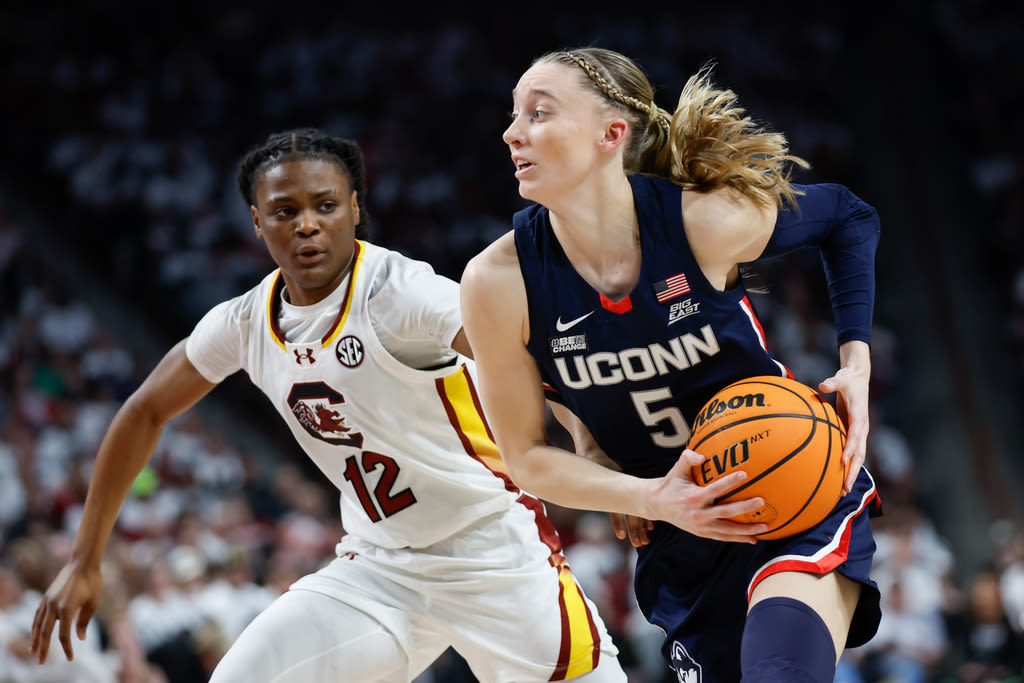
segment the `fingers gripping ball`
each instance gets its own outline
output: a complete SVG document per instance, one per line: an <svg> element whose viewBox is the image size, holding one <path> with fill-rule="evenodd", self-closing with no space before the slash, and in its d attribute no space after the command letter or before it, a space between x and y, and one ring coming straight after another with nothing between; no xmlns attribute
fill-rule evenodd
<svg viewBox="0 0 1024 683"><path fill-rule="evenodd" d="M800 382L783 377L761 376L741 380L722 389L702 408L695 420L687 447L706 457L702 464L692 469L693 480L703 487L723 476L739 470L745 470L748 478L715 501L721 503L756 497L762 497L766 504L756 511L735 517L734 521L766 523L770 529L757 537L765 540L783 538L805 531L825 518L841 497L845 471L841 456L846 442L846 430L834 409L820 394Z"/></svg>

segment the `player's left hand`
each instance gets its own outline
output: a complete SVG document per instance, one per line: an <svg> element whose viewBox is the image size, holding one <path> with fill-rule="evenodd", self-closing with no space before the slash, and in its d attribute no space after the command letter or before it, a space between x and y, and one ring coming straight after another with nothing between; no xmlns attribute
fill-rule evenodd
<svg viewBox="0 0 1024 683"><path fill-rule="evenodd" d="M819 383L819 390L825 393L837 393L836 403L837 413L847 427L847 440L842 456L846 474L844 485L844 494L851 491L866 457L866 447L869 428L869 372L847 367L843 367L835 375Z"/></svg>
<svg viewBox="0 0 1024 683"><path fill-rule="evenodd" d="M615 535L620 540L628 539L633 547L640 547L646 545L650 542L647 532L654 527L653 521L631 515L612 512L610 515Z"/></svg>

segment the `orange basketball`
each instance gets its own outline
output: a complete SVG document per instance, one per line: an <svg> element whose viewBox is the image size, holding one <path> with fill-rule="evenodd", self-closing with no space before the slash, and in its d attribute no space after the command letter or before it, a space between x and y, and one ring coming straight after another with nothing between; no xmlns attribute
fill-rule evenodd
<svg viewBox="0 0 1024 683"><path fill-rule="evenodd" d="M757 376L738 381L719 391L701 410L695 419L687 447L706 457L704 463L692 468L693 479L698 485L705 486L723 476L739 470L747 471L747 479L718 499L717 504L760 496L766 503L754 512L734 517L734 521L767 523L770 530L756 537L763 539L779 539L805 531L825 518L840 498L846 471L841 458L846 441L846 430L831 404L810 387L791 379L773 376Z"/></svg>

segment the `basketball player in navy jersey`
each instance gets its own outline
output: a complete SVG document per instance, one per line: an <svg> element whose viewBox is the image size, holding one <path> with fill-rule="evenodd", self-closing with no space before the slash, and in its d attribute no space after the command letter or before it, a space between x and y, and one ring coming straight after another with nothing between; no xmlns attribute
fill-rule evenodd
<svg viewBox="0 0 1024 683"><path fill-rule="evenodd" d="M502 137L510 148L521 195L535 204L514 215L513 229L468 263L461 286L464 327L476 353L484 406L513 479L523 488L558 505L610 512L654 525L638 529L650 542L639 542L635 594L646 617L666 632L663 651L682 683L831 681L842 650L869 641L879 621L879 593L869 574L874 547L869 517L880 511L873 481L863 466L868 428L869 343L874 291L873 259L879 232L876 211L838 184L801 186L789 182L789 169L806 163L788 153L784 137L758 128L745 116L732 92L715 88L706 69L689 79L673 115L656 106L650 81L631 59L609 50L588 48L546 54L531 65L513 90L514 118ZM714 499L746 477L737 471L701 489L689 474L706 456L684 449L696 413L718 389L747 376L789 374L770 352L741 280L740 265L807 246L819 248L823 256L838 330L840 369L819 384L821 392L835 392L850 435L842 457L848 468L843 497L826 519L803 534L777 541L754 541L765 525L735 523L727 518L761 507L761 498L715 505ZM550 446L545 429L545 398L571 430L584 457Z"/></svg>
<svg viewBox="0 0 1024 683"><path fill-rule="evenodd" d="M568 570L558 536L539 500L519 490L508 477L480 409L475 388L475 368L462 327L456 283L433 272L430 266L366 241L369 224L362 153L355 142L309 129L278 133L250 151L239 167L238 186L251 213L255 232L279 267L251 290L212 308L187 338L174 346L117 414L100 447L72 556L39 604L32 630L32 651L45 661L55 621L65 655L72 658L71 624L82 638L100 597L102 554L130 485L153 452L164 425L197 402L229 375L242 369L276 407L305 452L340 491L344 536L331 563L296 582L245 629L212 673L211 683L391 683L411 681L450 646L463 656L479 680L494 683L576 679L588 683L623 683L626 678L603 622Z"/></svg>

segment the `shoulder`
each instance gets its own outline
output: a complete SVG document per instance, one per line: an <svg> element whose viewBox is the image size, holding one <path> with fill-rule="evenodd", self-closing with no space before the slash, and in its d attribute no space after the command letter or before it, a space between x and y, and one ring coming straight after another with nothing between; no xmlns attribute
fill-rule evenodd
<svg viewBox="0 0 1024 683"><path fill-rule="evenodd" d="M367 258L370 263L388 276L401 275L412 273L419 273L434 274L434 269L428 262L408 256L400 252L373 245L368 245Z"/></svg>
<svg viewBox="0 0 1024 683"><path fill-rule="evenodd" d="M526 290L519 264L519 258L515 240L515 231L509 231L497 239L468 261L461 278L460 287L464 317L468 309L480 308L492 311L499 306L503 308L506 314L521 304L525 307Z"/></svg>
<svg viewBox="0 0 1024 683"><path fill-rule="evenodd" d="M415 283L444 278L437 274L429 263L408 256L400 252L367 242L362 242L362 262L360 269L359 281L368 283L367 296L371 299L377 298L381 292L399 290L401 294L412 293L415 289Z"/></svg>
<svg viewBox="0 0 1024 683"><path fill-rule="evenodd" d="M730 268L736 264L754 260L760 255L771 236L777 216L777 207L772 203L760 204L732 187L724 187L706 192L684 190L682 194L682 212L686 235L695 256L702 267L723 267Z"/></svg>
<svg viewBox="0 0 1024 683"><path fill-rule="evenodd" d="M245 324L263 311L272 292L279 273L275 270L269 274L258 284L241 295L223 301L212 308L203 316L201 323L217 322L226 326Z"/></svg>
<svg viewBox="0 0 1024 683"><path fill-rule="evenodd" d="M526 343L529 338L528 299L524 277L520 267L514 231L510 231L496 240L468 262L461 279L460 288L460 306L465 330L477 358L490 353L492 349L509 349Z"/></svg>
<svg viewBox="0 0 1024 683"><path fill-rule="evenodd" d="M510 273L519 274L519 260L515 242L514 231L509 231L497 239L468 261L462 279L463 288L468 284L477 285L483 285L494 280L504 280Z"/></svg>

